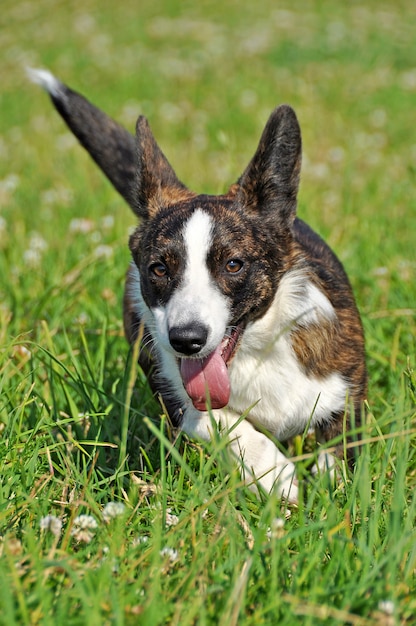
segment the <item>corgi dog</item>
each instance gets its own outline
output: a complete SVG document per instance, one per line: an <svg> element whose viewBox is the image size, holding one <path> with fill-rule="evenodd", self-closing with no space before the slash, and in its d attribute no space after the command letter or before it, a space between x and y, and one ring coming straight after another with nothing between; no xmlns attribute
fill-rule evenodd
<svg viewBox="0 0 416 626"><path fill-rule="evenodd" d="M326 243L295 214L301 165L301 132L294 110L285 104L275 109L267 122L255 154L240 178L225 195L196 195L181 182L160 149L143 115L138 118L135 137L86 99L43 70L31 70L31 77L48 92L54 105L76 137L140 219L129 243L132 260L127 272L124 297L124 324L126 336L131 345L141 336L140 364L147 374L152 391L161 396L173 426L200 440L209 440L215 430L228 438L228 446L240 463L243 479L255 489L275 492L293 504L299 499L295 466L275 444L313 428L320 443L335 439L340 456L344 452L343 432L358 426L367 383L363 330L351 287L342 265ZM327 455L320 453L317 464L323 470L331 465Z"/></svg>

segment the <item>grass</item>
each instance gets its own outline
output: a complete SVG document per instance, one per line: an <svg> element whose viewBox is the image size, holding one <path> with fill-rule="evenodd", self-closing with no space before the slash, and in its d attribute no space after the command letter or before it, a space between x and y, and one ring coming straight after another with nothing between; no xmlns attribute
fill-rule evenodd
<svg viewBox="0 0 416 626"><path fill-rule="evenodd" d="M219 5L172 0L113 3L40 0L36 3L4 1L1 19L2 90L0 96L0 604L0 624L186 624L377 625L414 624L416 612L416 517L415 348L416 326L415 196L416 150L413 131L416 84L414 22L416 9L411 0L334 3L327 0L252 3L226 0ZM346 474L336 487L324 477L307 478L299 508L289 511L274 497L258 501L242 484L218 441L205 449L181 436L175 443L122 336L121 310L123 276L130 258L126 243L134 218L71 137L43 94L25 80L24 66L47 67L130 128L141 111L149 117L155 135L182 179L197 191L220 192L240 174L253 152L269 112L281 101L295 106L304 130L304 165L298 212L329 241L344 263L355 290L365 326L370 384L363 448L354 474ZM306 476L310 458L308 440L295 442L299 473Z"/></svg>

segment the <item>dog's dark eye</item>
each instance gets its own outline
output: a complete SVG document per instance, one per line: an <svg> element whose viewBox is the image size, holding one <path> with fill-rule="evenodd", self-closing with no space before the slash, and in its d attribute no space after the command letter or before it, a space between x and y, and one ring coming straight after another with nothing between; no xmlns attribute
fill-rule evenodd
<svg viewBox="0 0 416 626"><path fill-rule="evenodd" d="M243 261L242 261L238 259L230 259L226 264L225 266L226 272L231 274L235 274L239 273L243 266Z"/></svg>
<svg viewBox="0 0 416 626"><path fill-rule="evenodd" d="M162 278L166 276L167 274L167 268L165 264L161 262L157 262L150 265L149 270L152 274L158 278Z"/></svg>

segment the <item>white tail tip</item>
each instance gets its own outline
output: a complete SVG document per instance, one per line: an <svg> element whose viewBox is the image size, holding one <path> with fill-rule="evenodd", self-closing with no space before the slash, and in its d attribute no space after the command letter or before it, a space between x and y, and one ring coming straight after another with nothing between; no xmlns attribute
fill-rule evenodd
<svg viewBox="0 0 416 626"><path fill-rule="evenodd" d="M40 86L52 96L59 97L57 96L62 96L62 84L52 73L47 70L39 69L27 68L27 74L29 79L34 83Z"/></svg>

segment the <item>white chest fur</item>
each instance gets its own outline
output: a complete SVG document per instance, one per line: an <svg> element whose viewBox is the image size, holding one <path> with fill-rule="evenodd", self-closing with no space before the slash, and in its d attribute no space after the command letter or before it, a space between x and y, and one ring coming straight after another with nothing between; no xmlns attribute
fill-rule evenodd
<svg viewBox="0 0 416 626"><path fill-rule="evenodd" d="M335 312L330 302L322 292L304 277L303 272L293 271L283 278L269 311L258 321L253 323L246 329L240 346L230 367L231 393L230 405L236 412L243 412L253 405L249 419L266 428L277 438L283 440L302 432L308 424L312 426L331 417L331 413L343 410L345 405L347 386L341 375L335 372L324 378L306 374L297 359L291 344L290 332L296 322L306 327L323 319L330 320L335 318Z"/></svg>

